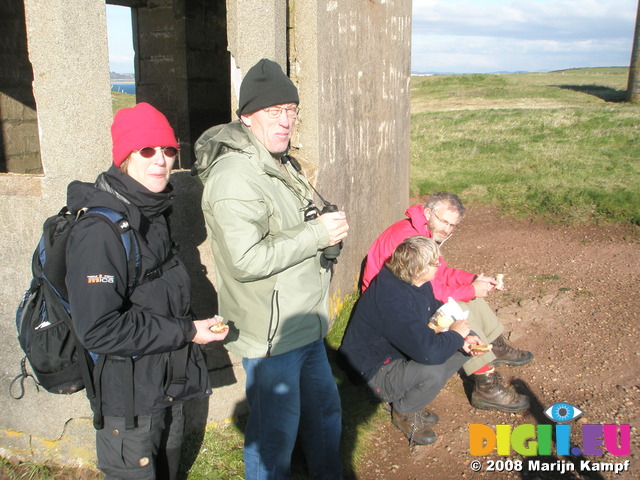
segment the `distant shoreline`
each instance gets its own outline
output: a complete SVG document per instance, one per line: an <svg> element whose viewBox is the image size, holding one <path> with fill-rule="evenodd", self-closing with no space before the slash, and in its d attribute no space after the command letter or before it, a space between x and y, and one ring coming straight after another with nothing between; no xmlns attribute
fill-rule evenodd
<svg viewBox="0 0 640 480"><path fill-rule="evenodd" d="M116 79L112 78L111 81L112 84L135 84L135 79Z"/></svg>

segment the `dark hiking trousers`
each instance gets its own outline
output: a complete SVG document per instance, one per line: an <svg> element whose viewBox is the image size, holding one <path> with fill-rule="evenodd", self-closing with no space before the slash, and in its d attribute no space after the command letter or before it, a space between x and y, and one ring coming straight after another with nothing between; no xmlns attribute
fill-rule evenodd
<svg viewBox="0 0 640 480"><path fill-rule="evenodd" d="M105 473L105 480L176 480L184 430L183 404L178 404L155 413L149 416L138 416L136 429L126 430L124 417L104 417L104 428L96 431L96 447L99 469Z"/></svg>
<svg viewBox="0 0 640 480"><path fill-rule="evenodd" d="M419 411L433 400L444 386L449 378L456 373L470 357L457 350L447 361L439 365L426 365L411 360L397 359L383 365L368 383L375 395L382 400L393 404L393 408L402 413L411 413Z"/></svg>

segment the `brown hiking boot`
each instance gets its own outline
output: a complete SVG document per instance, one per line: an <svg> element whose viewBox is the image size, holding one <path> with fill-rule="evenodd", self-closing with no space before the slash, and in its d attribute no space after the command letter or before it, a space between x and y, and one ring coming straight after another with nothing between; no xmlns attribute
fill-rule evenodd
<svg viewBox="0 0 640 480"><path fill-rule="evenodd" d="M476 408L487 410L495 409L500 411L511 412L517 412L527 410L530 405L529 397L517 393L511 385L506 386L502 384L500 375L492 368L489 372L481 374L475 374L472 376L475 381L475 387L471 399L471 405Z"/></svg>
<svg viewBox="0 0 640 480"><path fill-rule="evenodd" d="M393 410L392 413L392 422L396 427L402 431L409 440L410 444L427 445L435 443L437 436L433 430L422 421L421 412L407 413L403 413Z"/></svg>
<svg viewBox="0 0 640 480"><path fill-rule="evenodd" d="M420 414L423 422L428 425L434 425L438 423L439 419L438 415L434 412L425 407L419 412Z"/></svg>
<svg viewBox="0 0 640 480"><path fill-rule="evenodd" d="M425 424L430 425L434 425L438 423L439 419L438 415L434 412L430 410L425 406L419 413L421 414L422 420ZM383 407L385 411L392 413L392 407L391 403L384 403Z"/></svg>
<svg viewBox="0 0 640 480"><path fill-rule="evenodd" d="M533 359L533 355L528 351L516 349L507 342L503 335L499 335L492 343L492 351L497 357L491 364L496 365L503 364L511 366L521 366L527 364Z"/></svg>

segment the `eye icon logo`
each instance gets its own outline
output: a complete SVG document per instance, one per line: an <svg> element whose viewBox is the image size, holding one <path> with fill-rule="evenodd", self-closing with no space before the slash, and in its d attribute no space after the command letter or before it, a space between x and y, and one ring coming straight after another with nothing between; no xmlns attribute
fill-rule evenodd
<svg viewBox="0 0 640 480"><path fill-rule="evenodd" d="M557 403L552 405L545 410L544 413L549 419L555 422L567 422L579 418L584 412L578 408L571 405L565 402Z"/></svg>

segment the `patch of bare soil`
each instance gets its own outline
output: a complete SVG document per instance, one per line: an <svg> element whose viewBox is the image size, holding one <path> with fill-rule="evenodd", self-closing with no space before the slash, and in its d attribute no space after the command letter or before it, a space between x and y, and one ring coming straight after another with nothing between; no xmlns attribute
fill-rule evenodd
<svg viewBox="0 0 640 480"><path fill-rule="evenodd" d="M567 104L553 99L536 99L535 104L528 100L518 100L514 99L498 101L494 99L462 97L458 99L454 98L450 98L439 100L434 100L418 101L412 102L411 110L412 114L420 113L463 110L494 109L545 109L562 108L567 106Z"/></svg>
<svg viewBox="0 0 640 480"><path fill-rule="evenodd" d="M477 410L469 404L470 391L458 375L452 377L430 407L441 417L435 428L439 440L434 445L409 447L407 439L389 421L379 432L358 476L359 480L477 479L484 478L519 479L640 479L638 424L640 419L640 387L639 308L640 252L637 227L566 227L499 216L492 208L472 207L468 211L462 226L443 247L443 255L450 266L488 275L505 274L506 292L493 292L487 300L505 325L505 332L514 345L530 350L536 358L524 367L497 367L503 378L531 397L532 407L528 412L517 414ZM473 457L469 452L469 424L499 425L553 424L542 412L557 402L566 402L584 411L583 417L570 422L572 445L582 446L582 424L631 424L631 455L620 457L607 453L601 456L558 456L554 444L551 456L527 457L512 451L509 456L492 455ZM588 471L582 461L589 461L590 469L605 464L621 464L629 459L629 467L624 472ZM522 462L520 471L488 471L492 461L495 468L510 466L506 460ZM481 463L480 472L474 472L470 466L475 459ZM576 469L562 474L557 470L571 465ZM528 460L540 460L530 466Z"/></svg>

